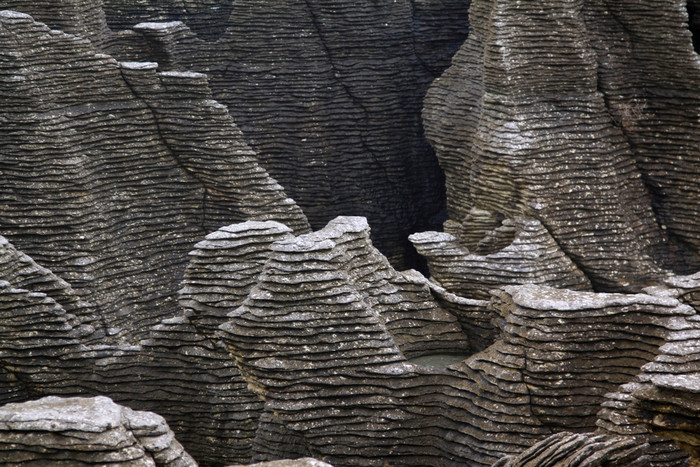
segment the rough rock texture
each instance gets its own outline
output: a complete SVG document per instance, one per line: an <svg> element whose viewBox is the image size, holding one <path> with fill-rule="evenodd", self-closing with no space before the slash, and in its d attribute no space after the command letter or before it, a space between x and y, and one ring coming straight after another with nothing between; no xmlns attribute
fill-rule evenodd
<svg viewBox="0 0 700 467"><path fill-rule="evenodd" d="M631 394L627 409L627 415L632 420L645 423L653 433L674 440L678 446L691 455L691 465L700 465L700 431L698 421L700 409L700 334L696 326L684 326L669 336L658 357L642 367L642 373L637 376L634 387L630 389ZM676 291L683 298L688 297L690 291L696 294L700 289L700 282L697 275L667 281L679 287ZM700 322L700 318L696 315L688 319L696 324Z"/></svg>
<svg viewBox="0 0 700 467"><path fill-rule="evenodd" d="M337 465L416 465L447 465L454 461L487 466L506 453L518 453L535 442L561 430L594 431L603 396L634 377L640 366L652 360L672 330L693 328L694 309L669 296L605 294L561 290L534 285L510 286L495 292L488 310L498 317L499 337L492 346L443 370L408 364L378 317L362 306L344 274L332 266L339 254L325 231L274 242L268 262L242 305L229 314L230 321L220 326L222 339L239 363L243 376L266 403L253 447L254 459L309 455L326 459ZM611 459L642 454L635 439L616 440L609 445L609 439L591 441L592 445L611 447ZM367 438L384 441L366 443L361 453L345 447ZM291 299L292 290L305 289L302 297Z"/></svg>
<svg viewBox="0 0 700 467"><path fill-rule="evenodd" d="M464 247L457 237L447 232L427 232L412 234L409 238L419 253L427 257L431 278L449 291L459 296L476 299L488 299L490 290L500 286L531 283L575 290L591 290L590 281L562 251L539 221L520 218L514 221L504 220L502 225L489 232L474 248L474 253Z"/></svg>
<svg viewBox="0 0 700 467"><path fill-rule="evenodd" d="M133 344L106 344L100 323L85 324L75 315L66 312L66 308L82 311L64 288L58 287L53 275L36 266L5 241L3 258L14 257L19 267L3 272L4 281L0 281L0 358L3 363L0 373L0 403L25 400L47 394L75 395L80 394L105 394L134 408L157 411L166 418L180 440L203 465L219 465L223 463L249 460L251 446L262 404L248 389L233 360L191 326L183 314L163 321L149 330L148 337ZM17 288L11 284L32 285L32 290Z"/></svg>
<svg viewBox="0 0 700 467"><path fill-rule="evenodd" d="M638 420L630 419L627 410L633 400L632 395L640 385L637 381L621 385L615 392L607 394L598 414L596 433L633 438L639 444L648 446L645 451L650 465L659 466L680 466L687 465L688 455L677 447L672 441L653 434L649 428Z"/></svg>
<svg viewBox="0 0 700 467"><path fill-rule="evenodd" d="M219 309L234 309L239 302L244 307L254 307L248 326L248 340L258 341L257 332L266 333L267 321L288 315L292 320L307 313L309 322L303 326L310 332L311 322L321 326L331 326L333 314L350 314L342 319L350 323L356 312L358 322L372 318L376 330L369 333L380 333L383 337L374 338L368 345L380 345L375 350L382 354L380 341L389 340L391 346L397 345L405 356L410 357L433 352L459 352L468 350L468 341L454 316L440 309L433 299L425 281L394 270L383 255L372 246L369 226L363 217L339 217L330 222L326 228L300 237L286 236L284 226L270 223L266 225L249 223L222 229L205 242L200 243L193 253L196 260L185 283L196 280L199 284L197 290L187 286L182 297L188 300L185 305L193 310L197 320L221 320ZM243 271L245 278L237 282L238 287L222 289L218 282L227 278L216 271L222 268L234 272ZM235 255L225 254L228 248L241 245L245 240L254 245L249 248L250 256L237 247ZM342 340L345 331L352 340L357 337L351 327L343 332L340 322L337 337ZM280 239L270 244L271 231ZM206 254L207 249L222 253ZM344 311L331 311L336 307ZM244 239L235 242L234 237Z"/></svg>
<svg viewBox="0 0 700 467"><path fill-rule="evenodd" d="M50 29L23 13L0 12L0 46L5 58L0 63L0 91L2 95L0 221L4 237L0 242L3 329L0 401L13 402L43 395L108 394L120 403L163 414L181 439L203 463L240 462L250 459L250 449L261 403L246 387L232 358L190 325L176 301L191 247L206 234L230 222L250 219L283 221L299 232L308 231L308 222L299 208L261 168L224 106L212 100L205 76L194 73L159 72L153 63L120 63L96 50L95 44L83 38ZM42 2L31 6L41 11Z"/></svg>
<svg viewBox="0 0 700 467"><path fill-rule="evenodd" d="M445 73L433 83L425 99L424 118L427 134L446 173L449 217L460 223L474 207L509 217L525 216L537 218L560 246L599 289L638 289L659 278L659 267L683 268L697 264L698 200L695 181L700 171L698 118L700 65L692 49L679 2L659 0L642 5L636 2L572 1L541 3L475 0L470 7L471 34Z"/></svg>
<svg viewBox="0 0 700 467"><path fill-rule="evenodd" d="M333 467L331 465L313 458L299 458L292 460L282 460L258 463L254 464L246 464L256 467ZM243 467L242 463L241 465L231 466L227 467Z"/></svg>
<svg viewBox="0 0 700 467"><path fill-rule="evenodd" d="M198 464L186 453L162 417L154 413L134 411L116 404L107 397L83 398L46 397L35 401L11 404L0 407L0 461L5 465L21 466L40 465L98 465L123 466L194 467Z"/></svg>
<svg viewBox="0 0 700 467"><path fill-rule="evenodd" d="M118 64L113 58L96 52L91 42L76 36L53 31L23 14L6 12L2 14L2 49L11 52L1 65L3 126L1 130L3 183L0 187L0 222L3 232L19 249L70 283L77 294L97 306L111 333L138 332L160 317L171 315L176 308L174 293L182 275L190 246L206 233L236 220L276 218L301 231L308 229L304 215L257 164L253 151L246 146L226 110L212 100L203 75L156 73L155 64Z"/></svg>
<svg viewBox="0 0 700 467"><path fill-rule="evenodd" d="M320 228L337 215L363 215L373 227L373 242L397 266L416 262L406 236L415 231L439 227L444 217L443 178L434 155L423 135L420 116L423 95L430 82L448 65L451 54L467 35L466 0L377 2L373 1L337 2L302 0L282 3L265 0L232 3L225 31L215 43L199 39L183 22L142 23L133 28L142 35L153 58L163 69L186 70L208 73L215 98L225 104L265 166L304 210L314 228ZM125 2L113 1L114 8Z"/></svg>
<svg viewBox="0 0 700 467"><path fill-rule="evenodd" d="M602 435L580 434L575 434L563 432L553 435L538 443L516 456L506 457L494 463L492 467L525 467L546 466L569 467L620 466L618 467L634 466L641 467L649 465L649 458L644 455L646 446L636 443L634 439Z"/></svg>

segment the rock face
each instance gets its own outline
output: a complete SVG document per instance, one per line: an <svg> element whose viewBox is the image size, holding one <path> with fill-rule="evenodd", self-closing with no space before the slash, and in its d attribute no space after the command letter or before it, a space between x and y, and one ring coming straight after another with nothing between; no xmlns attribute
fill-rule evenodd
<svg viewBox="0 0 700 467"><path fill-rule="evenodd" d="M2 129L3 152L0 221L4 235L21 250L69 282L77 293L97 306L111 334L135 331L174 311L177 304L173 298L191 245L207 232L236 220L277 218L302 232L309 227L302 212L258 165L253 151L240 140L241 136L224 107L212 100L204 75L156 72L156 64L118 64L112 57L95 52L94 44L80 37L52 31L23 14L3 13L2 48L13 51L2 67L4 123Z"/></svg>
<svg viewBox="0 0 700 467"><path fill-rule="evenodd" d="M520 218L513 222L506 220L499 226L487 232L482 241L474 246L474 253L463 246L458 237L447 232L426 232L413 234L409 237L419 253L427 257L431 278L449 291L463 297L478 299L488 299L490 289L511 284L539 284L575 290L591 290L591 285L587 278L561 250L539 221ZM471 233L473 228L469 226L463 229Z"/></svg>
<svg viewBox="0 0 700 467"><path fill-rule="evenodd" d="M533 446L517 456L504 458L494 463L492 467L516 467L554 465L562 467L576 466L587 467L604 465L609 466L636 466L641 467L649 464L649 458L643 455L646 446L637 444L634 439L599 435L559 433L549 437Z"/></svg>
<svg viewBox="0 0 700 467"><path fill-rule="evenodd" d="M456 0L248 2L109 0L105 16L98 1L22 2L1 2L0 15L0 404L0 461L148 465L223 465L308 456L338 465L641 465L676 466L699 461L698 394L699 276L667 273L698 269L698 62L690 44L695 3L570 0L545 3L475 0L469 10L474 31L429 92L423 110L428 134L447 176L449 219L443 229L413 234L410 241L427 260L431 278L392 267L406 259L407 233L439 226L443 219L439 169L423 136L419 117L424 90L448 63L465 31L465 2ZM105 394L129 410L105 398L32 400L49 395L68 397ZM116 34L106 26L133 23L148 20Z"/></svg>
<svg viewBox="0 0 700 467"><path fill-rule="evenodd" d="M399 348L395 330L363 304L347 272L359 270L356 259L345 271L337 267L349 256L338 248L338 231L354 232L351 221L339 219L321 231L272 243L270 255L248 295L221 326L219 335L239 363L244 378L265 402L253 449L255 459L310 455L327 459L337 465L414 465L419 452L421 464L440 465L448 460L488 466L506 453L516 453L553 432L569 430L592 432L596 427L598 412L605 395L633 378L641 365L652 360L675 329L696 329L694 309L669 295L632 295L569 291L533 285L509 286L495 291L488 308L498 326L498 337L490 347L442 370L408 363ZM599 447L610 448L606 455L618 461L648 455L636 438L621 438L576 437L581 455ZM360 438L372 438L381 432L384 443L370 443L364 454L337 448ZM411 427L422 426L430 419L430 427L411 433ZM415 446L432 446L416 451Z"/></svg>
<svg viewBox="0 0 700 467"><path fill-rule="evenodd" d="M338 215L360 215L368 218L373 232L373 242L396 266L414 263L406 237L414 231L438 228L443 219L444 194L441 175L434 154L424 138L419 114L427 85L448 65L451 54L467 36L466 1L335 2L303 0L283 3L258 0L221 5L217 15L230 11L225 30L215 42L206 42L180 22L138 24L133 28L142 35L153 60L165 69L207 72L215 98L226 105L265 167L300 205L316 230ZM187 15L176 15L180 5L154 13L154 19L173 17L187 19ZM117 18L123 1L105 2Z"/></svg>
<svg viewBox="0 0 700 467"><path fill-rule="evenodd" d="M125 466L194 467L198 464L185 452L163 418L154 413L134 411L116 404L106 397L84 398L71 398L47 397L40 400L18 404L10 404L0 407L0 460L6 465L102 465Z"/></svg>
<svg viewBox="0 0 700 467"><path fill-rule="evenodd" d="M697 135L700 69L690 43L682 14L676 2L657 1L652 4L568 1L547 3L547 15L542 15L543 5L501 1L473 1L470 10L472 32L453 60L453 65L431 86L425 101L424 116L427 136L434 146L447 180L448 215L460 223L474 207L511 218L525 216L537 218L571 259L590 278L594 286L602 290L638 288L659 277L658 267L683 268L697 264L698 250L696 243L698 198L691 180L700 173ZM650 27L648 11L663 12L663 21Z"/></svg>

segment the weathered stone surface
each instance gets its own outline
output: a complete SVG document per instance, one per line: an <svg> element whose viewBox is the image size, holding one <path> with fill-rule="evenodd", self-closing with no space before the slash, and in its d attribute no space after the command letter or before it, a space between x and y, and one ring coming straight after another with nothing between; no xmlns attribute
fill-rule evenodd
<svg viewBox="0 0 700 467"><path fill-rule="evenodd" d="M412 234L409 238L419 253L427 258L431 278L450 292L462 297L476 299L487 299L491 289L507 285L532 283L576 290L591 290L590 283L586 277L564 253L539 221L519 218L514 221L504 220L502 225L488 232L481 242L474 246L474 250L482 253L473 253L461 244L457 237L447 232L427 232ZM467 225L462 230L471 230Z"/></svg>
<svg viewBox="0 0 700 467"><path fill-rule="evenodd" d="M621 386L614 392L607 394L598 414L596 433L632 438L639 444L647 445L645 452L648 458L649 465L660 466L675 466L687 464L688 455L677 447L672 441L653 434L647 426L630 418L627 411L633 399L632 394L641 385L637 382L631 382Z"/></svg>
<svg viewBox="0 0 700 467"><path fill-rule="evenodd" d="M246 464L256 467L333 467L331 465L313 458L298 458L300 459L286 460L282 460L266 462L251 464ZM233 466L227 466L230 467L243 467L243 464L239 465Z"/></svg>
<svg viewBox="0 0 700 467"><path fill-rule="evenodd" d="M488 348L443 370L408 364L377 316L360 307L345 277L329 265L338 260L331 240L320 232L274 243L271 256L243 304L229 315L230 321L220 326L220 336L237 359L244 377L266 403L253 448L255 459L305 455L324 458L337 465L407 465L441 463L447 459L487 466L506 453L516 453L557 431L591 432L596 428L597 414L606 394L634 378L640 366L658 356L658 348L675 329L693 329L694 310L669 296L606 294L562 290L534 285L510 286L496 292L489 305L499 327L499 338ZM609 448L610 459L636 458L646 453L646 439L593 438L588 435L580 439L580 455L598 447ZM290 301L287 283L304 289L303 300ZM355 439L379 439L383 442L366 442L361 453L344 447L356 444ZM665 460L683 456L663 445ZM302 258L315 266L298 268ZM290 308L289 303L305 304Z"/></svg>
<svg viewBox="0 0 700 467"><path fill-rule="evenodd" d="M134 26L163 70L188 70L208 73L215 98L225 104L265 166L302 208L316 230L338 215L361 215L367 217L373 229L373 242L396 266L416 262L406 236L414 231L438 228L443 219L444 196L441 173L434 155L423 135L420 117L423 95L430 82L448 65L451 53L467 36L466 1L335 2L302 0L283 3L260 0L232 3L225 30L215 43L200 39L183 23L175 21L160 23L148 21ZM159 16L186 19L186 15L176 14L179 5ZM120 0L111 3L117 9Z"/></svg>
<svg viewBox="0 0 700 467"><path fill-rule="evenodd" d="M307 316L305 327L316 325L325 328L335 314L349 313L343 320L351 320L356 312L358 323L370 316L375 320L373 333L379 333L377 353L386 340L399 347L404 355L411 357L433 352L458 352L468 350L468 342L455 317L439 308L433 299L426 281L409 274L399 274L372 245L367 220L357 217L338 217L322 230L298 237L287 236L271 243L259 224L244 224L221 229L213 238L232 238L226 231L234 231L238 237L262 238L252 249L259 259L267 257L264 267L259 263L253 265L254 257L224 255L229 244L206 241L194 252L199 263L217 258L205 266L208 275L200 276L200 291L205 295L203 300L193 293L188 298L195 313L201 310L203 316L195 319L215 319L220 304L207 304L209 290L215 293L220 290L217 284L222 277L209 271L228 260L228 270L244 270L250 279L239 282L241 289L233 289L231 295L212 295L213 299L223 301L223 308L234 309L233 304L239 302L244 307L254 307L248 325L249 339L257 340L256 332L268 333L266 329L269 320L289 316L293 323L299 316ZM215 248L223 250L221 254L202 256L202 248ZM355 333L348 329L337 334L342 340L343 332ZM278 224L276 232L285 233ZM242 299L240 292L245 292L247 300ZM343 311L331 312L336 307Z"/></svg>
<svg viewBox="0 0 700 467"><path fill-rule="evenodd" d="M700 432L698 421L700 411L700 332L697 328L700 318L696 315L688 319L697 326L685 326L678 329L668 337L666 344L660 348L661 353L651 362L642 367L642 371L637 377L627 409L629 419L646 424L653 433L675 441L678 446L691 455L691 466L700 462ZM697 279L692 277L674 281L678 284L694 283L697 287Z"/></svg>
<svg viewBox="0 0 700 467"><path fill-rule="evenodd" d="M0 286L0 355L2 363L0 375L0 403L21 401L47 394L77 395L82 394L105 394L134 408L157 411L165 417L180 439L197 459L208 465L248 460L262 404L249 390L230 356L193 328L182 313L150 328L147 333L148 337L133 344L106 344L105 334L95 321L81 322L95 310L91 307L86 307L91 313L75 316L65 310L76 302L65 299L64 288L56 288L55 276L37 267L5 242L4 249L18 260L13 271L6 268ZM29 271L43 273L35 276L46 280L28 282ZM13 287L14 282L34 286L32 291ZM71 309L84 311L80 306Z"/></svg>
<svg viewBox="0 0 700 467"><path fill-rule="evenodd" d="M629 466L635 466L640 467L649 465L649 457L644 456L646 445L636 443L635 439L603 435L563 433L554 434L518 455L504 458L494 463L492 467L509 467L544 466L571 467L575 466L590 467L603 465L624 467Z"/></svg>
<svg viewBox="0 0 700 467"><path fill-rule="evenodd" d="M244 142L224 107L211 100L204 75L157 73L155 64L119 64L109 56L95 52L93 44L83 38L51 30L25 15L5 11L2 15L2 48L10 53L1 65L3 125L1 131L3 182L0 187L2 233L21 250L71 284L78 295L96 305L111 334L138 332L161 317L172 315L177 306L174 297L186 263L186 251L207 232L236 220L277 218L302 232L309 227L302 212L258 165L254 153Z"/></svg>
<svg viewBox="0 0 700 467"><path fill-rule="evenodd" d="M0 407L0 461L5 465L85 465L191 467L198 465L184 450L163 418L155 413L134 411L116 404L107 397L79 398L46 397L35 401L11 404Z"/></svg>
<svg viewBox="0 0 700 467"><path fill-rule="evenodd" d="M247 461L261 405L241 377L233 359L189 324L176 299L191 247L210 231L234 221L278 219L300 232L309 230L304 214L259 165L224 106L212 100L205 76L194 73L159 72L154 63L120 63L96 50L96 44L79 36L52 30L20 12L0 12L0 46L5 58L0 63L1 144L0 223L5 237L0 245L3 337L0 347L2 361L0 401L13 402L43 395L108 394L120 403L163 414L188 448L203 462L211 464ZM76 15L73 31L80 32L81 15ZM45 13L42 2L30 6Z"/></svg>
<svg viewBox="0 0 700 467"><path fill-rule="evenodd" d="M635 2L575 1L536 3L473 1L470 10L471 33L446 72L434 82L427 95L423 114L428 138L433 145L447 178L448 211L452 219L460 223L474 207L509 217L528 216L540 220L560 246L600 290L640 289L650 281L659 280L659 267L685 268L697 264L698 200L694 182L700 173L697 135L700 74L678 2L659 0L642 6Z"/></svg>

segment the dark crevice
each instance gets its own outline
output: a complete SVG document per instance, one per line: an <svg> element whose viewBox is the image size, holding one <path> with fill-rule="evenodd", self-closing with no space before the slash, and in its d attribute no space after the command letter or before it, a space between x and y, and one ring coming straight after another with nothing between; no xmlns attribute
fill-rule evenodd
<svg viewBox="0 0 700 467"><path fill-rule="evenodd" d="M314 29L318 35L320 44L328 60L332 76L337 83L344 91L350 99L352 103L362 111L362 121L365 125L365 128L369 128L370 113L358 97L356 97L342 79L340 71L337 68L332 54L327 44L318 18L309 0L303 0L308 12ZM358 133L362 147L371 158L375 165L380 168L389 186L395 195L399 196L401 191L398 183L392 180L388 173L386 167L382 164L377 155L371 148L366 139L365 129L356 125L356 129Z"/></svg>
<svg viewBox="0 0 700 467"><path fill-rule="evenodd" d="M688 15L688 28L692 35L692 42L695 53L700 53L700 1L696 0L690 0L686 3L686 7Z"/></svg>

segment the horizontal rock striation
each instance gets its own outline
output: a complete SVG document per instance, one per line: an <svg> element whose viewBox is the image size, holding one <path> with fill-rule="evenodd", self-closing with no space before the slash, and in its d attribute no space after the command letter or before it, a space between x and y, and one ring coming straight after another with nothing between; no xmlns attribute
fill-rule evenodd
<svg viewBox="0 0 700 467"><path fill-rule="evenodd" d="M659 268L670 267L682 270L696 261L698 250L692 246L692 221L696 199L689 178L697 178L698 144L689 136L697 123L696 88L697 58L691 57L688 33L682 34L682 17L679 6L668 1L647 5L571 1L547 3L545 16L543 5L501 1L473 1L470 8L471 35L453 59L453 66L434 82L427 95L423 113L427 134L446 173L449 216L460 223L474 207L509 217L527 216L537 218L598 290L637 290L660 278ZM651 99L648 118L633 117L641 126L633 136L620 122L620 107L645 107L647 94ZM661 26L648 27L649 11L663 11ZM630 80L626 80L625 60L634 60ZM670 228L665 216L676 218L677 227ZM671 78L660 85L655 84L670 74Z"/></svg>
<svg viewBox="0 0 700 467"><path fill-rule="evenodd" d="M435 302L425 281L410 274L400 274L393 269L386 258L371 245L369 225L363 217L340 217L333 220L322 230L295 238L281 238L274 243L267 244L266 232L257 224L245 224L222 229L218 237L228 236L226 231L235 231L238 237L259 235L262 241L250 250L262 249L269 245L269 257L259 274L255 285L231 290L232 294L227 297L220 295L206 295L207 291L217 292L219 275L200 280L209 287L200 287L205 301L211 297L223 297L225 306L238 302L238 291L247 291L247 298L242 301L242 307L256 307L250 318L259 322L258 326L265 327L267 320L263 317L269 313L271 318L280 314L311 313L308 319L321 325L332 316L322 307L347 306L355 312L376 318L377 332L388 333L392 346L397 345L406 356L410 357L432 352L460 352L468 349L468 342L455 317L440 309ZM254 264L254 257L228 256L231 265L226 269L258 272L259 264ZM200 301L195 294L190 294L187 299L195 301L191 308L203 310L201 320L211 315L214 320L217 312L209 313L205 307L214 310L220 306ZM249 325L250 338L254 338L255 326L252 321ZM197 251L197 259L203 262L212 256L200 256ZM208 242L201 247L216 247L214 242ZM208 270L216 267L214 262L204 266ZM215 255L219 263L223 255ZM227 243L220 243L222 249L227 247ZM276 231L284 233L278 226Z"/></svg>
<svg viewBox="0 0 700 467"><path fill-rule="evenodd" d="M190 321L198 328L213 338L220 325L226 322L228 313L239 306L257 283L264 266L270 256L273 242L293 237L290 229L281 223L249 221L224 227L206 236L204 240L196 244L194 250L190 252L190 261L186 269L179 296L179 303L188 312Z"/></svg>
<svg viewBox="0 0 700 467"><path fill-rule="evenodd" d="M693 2L681 2L658 0L641 4L632 1L618 2L597 0L585 2L581 12L598 64L598 87L617 126L621 128L632 150L636 164L650 196L657 222L670 238L672 247L669 253L672 265L681 270L697 270L700 247L700 193L697 181L700 170L700 96L697 91L700 84L700 62L694 50L690 30L689 15Z"/></svg>
<svg viewBox="0 0 700 467"><path fill-rule="evenodd" d="M415 231L438 227L443 217L444 197L441 174L432 150L424 138L419 116L423 95L431 80L449 64L449 55L467 36L466 1L370 2L320 2L312 0L298 0L284 4L259 0L232 4L225 32L213 43L198 38L184 23L174 21L162 23L147 22L133 26L143 37L153 58L163 69L186 70L208 73L214 97L225 105L269 171L302 208L316 230L338 215L359 215L367 217L373 229L373 243L397 266L414 263L406 236Z"/></svg>
<svg viewBox="0 0 700 467"><path fill-rule="evenodd" d="M204 233L234 221L259 216L265 219L277 217L302 231L309 228L302 213L257 164L254 153L244 143L224 108L212 101L203 76L158 75L153 65L119 65L111 57L95 52L92 43L79 37L50 30L24 14L3 12L2 46L13 53L2 63L3 123L0 197L2 233L37 262L70 283L78 295L98 307L112 334L139 332L162 316L172 315L177 306L174 296L186 264L186 252ZM189 119L174 117L186 113Z"/></svg>
<svg viewBox="0 0 700 467"><path fill-rule="evenodd" d="M632 438L639 444L648 446L645 451L648 460L648 464L656 466L675 466L687 464L688 455L677 447L675 443L666 438L653 434L649 427L639 421L630 418L627 411L633 399L632 394L640 385L637 381L621 385L617 390L606 395L598 415L596 433Z"/></svg>
<svg viewBox="0 0 700 467"><path fill-rule="evenodd" d="M345 277L328 266L335 258L330 240L303 236L276 243L260 282L221 328L220 336L238 361L243 375L265 401L265 414L261 417L254 449L256 459L305 455L326 458L336 465L416 465L447 465L454 461L487 466L508 453L516 454L557 431L591 432L596 429L597 414L606 394L634 378L641 366L658 356L659 348L676 329L693 329L694 311L674 298L641 294L630 295L569 291L533 285L511 286L495 292L489 310L498 316L499 338L488 348L443 370L407 363L375 315L356 307L352 289L331 286L335 282L347 284ZM656 459L684 459L677 451L659 443L652 447L648 437L619 437L611 436L573 435L582 456L594 447L614 459L643 459L648 447ZM304 256L316 266L303 268L303 274L316 277L313 286L305 279L307 306L290 308L281 291L292 292L288 285L300 283L286 273ZM344 446L381 435L382 443L371 442L363 455ZM425 427L416 432L405 431L416 426Z"/></svg>
<svg viewBox="0 0 700 467"><path fill-rule="evenodd" d="M448 291L463 297L477 299L488 299L490 289L508 285L532 283L576 290L591 290L591 285L587 278L563 252L539 221L520 218L513 221L506 220L498 227L488 232L475 247L475 252L470 251L459 241L459 237L447 232L427 232L412 234L409 238L419 253L427 258L432 281L436 281ZM463 230L471 230L467 226Z"/></svg>
<svg viewBox="0 0 700 467"><path fill-rule="evenodd" d="M649 465L649 459L645 454L645 445L637 444L634 439L602 435L563 433L554 434L518 455L504 458L494 463L492 467L517 467L555 465L559 467L567 467L571 466L590 467L603 465L624 467L631 466L644 466Z"/></svg>
<svg viewBox="0 0 700 467"><path fill-rule="evenodd" d="M0 407L0 460L6 465L99 465L122 466L193 467L198 465L184 450L163 418L154 413L134 411L116 404L107 397L83 398L46 397L35 401L18 404L10 404Z"/></svg>

